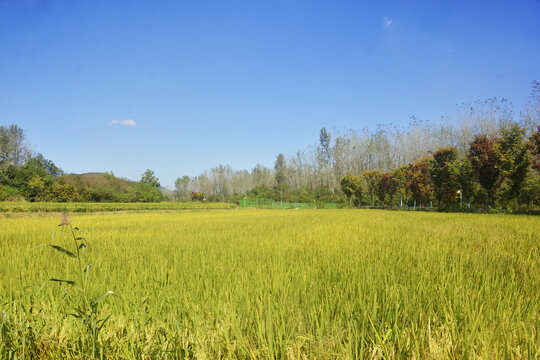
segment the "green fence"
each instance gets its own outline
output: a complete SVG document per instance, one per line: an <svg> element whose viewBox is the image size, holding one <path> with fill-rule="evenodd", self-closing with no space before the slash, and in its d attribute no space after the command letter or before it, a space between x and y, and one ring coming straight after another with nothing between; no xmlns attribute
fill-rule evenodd
<svg viewBox="0 0 540 360"><path fill-rule="evenodd" d="M326 203L322 204L313 202L314 203L296 203L288 202L276 201L269 199L241 199L239 203L240 208L241 207L270 208L283 209L311 209L318 208L333 209L337 208L336 203Z"/></svg>

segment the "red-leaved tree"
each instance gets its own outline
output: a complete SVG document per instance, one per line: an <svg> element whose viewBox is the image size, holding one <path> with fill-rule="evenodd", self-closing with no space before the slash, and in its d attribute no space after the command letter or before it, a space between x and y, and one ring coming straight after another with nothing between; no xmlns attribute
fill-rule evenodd
<svg viewBox="0 0 540 360"><path fill-rule="evenodd" d="M489 205L493 205L493 200L494 196L501 184L503 179L501 172L498 168L497 163L497 158L495 150L495 144L499 141L495 138L489 138L485 136L477 136L470 144L468 155L467 155L475 171L479 183L486 191L488 195Z"/></svg>
<svg viewBox="0 0 540 360"><path fill-rule="evenodd" d="M428 201L432 198L433 190L433 185L430 174L429 169L429 164L432 159L428 157L409 165L408 174L408 180L407 185L411 192L414 200L421 205Z"/></svg>

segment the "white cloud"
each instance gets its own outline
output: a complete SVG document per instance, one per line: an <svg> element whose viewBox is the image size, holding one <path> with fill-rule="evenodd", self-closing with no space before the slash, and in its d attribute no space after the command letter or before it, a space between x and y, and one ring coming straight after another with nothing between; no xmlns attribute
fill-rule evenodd
<svg viewBox="0 0 540 360"><path fill-rule="evenodd" d="M389 17L384 16L382 24L383 28L388 29L391 25L393 22L393 20L388 18Z"/></svg>
<svg viewBox="0 0 540 360"><path fill-rule="evenodd" d="M121 124L119 125L130 126L137 126L137 122L136 124L135 120L130 119L120 120L115 119L110 122L110 125Z"/></svg>

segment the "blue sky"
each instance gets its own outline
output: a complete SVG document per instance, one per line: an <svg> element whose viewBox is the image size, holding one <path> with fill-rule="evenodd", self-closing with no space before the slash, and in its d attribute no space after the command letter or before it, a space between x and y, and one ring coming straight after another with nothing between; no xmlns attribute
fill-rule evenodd
<svg viewBox="0 0 540 360"><path fill-rule="evenodd" d="M164 185L172 187L177 176L197 174L220 163L250 169L259 162L270 167L279 152L290 153L317 142L319 129L373 128L380 123L408 124L410 115L435 122L458 104L494 96L505 97L513 102L517 113L524 104L533 80L540 80L540 0L490 1L206 1L76 1L0 0L0 125L15 123L24 129L33 148L68 172L113 171L116 175L138 180L145 169L153 169Z"/></svg>

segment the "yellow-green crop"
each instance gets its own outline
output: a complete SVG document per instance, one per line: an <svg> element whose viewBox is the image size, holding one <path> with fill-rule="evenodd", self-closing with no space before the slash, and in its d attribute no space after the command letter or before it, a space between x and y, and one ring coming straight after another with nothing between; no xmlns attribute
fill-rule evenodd
<svg viewBox="0 0 540 360"><path fill-rule="evenodd" d="M85 230L90 244L86 256L93 265L89 273L88 292L96 296L110 289L120 296L107 298L99 310L103 316L112 314L98 336L98 357L114 359L188 358L383 359L503 359L510 358L535 359L539 358L540 250L540 218L528 216L451 214L365 210L242 210L170 213L144 213L72 216L71 223ZM79 320L69 315L77 300L77 290L62 283L41 284L51 277L69 278L76 270L76 261L39 244L49 243L54 230L54 244L68 247L70 234L58 226L59 218L39 217L0 218L0 358L70 358L85 359L92 355L91 338Z"/></svg>

